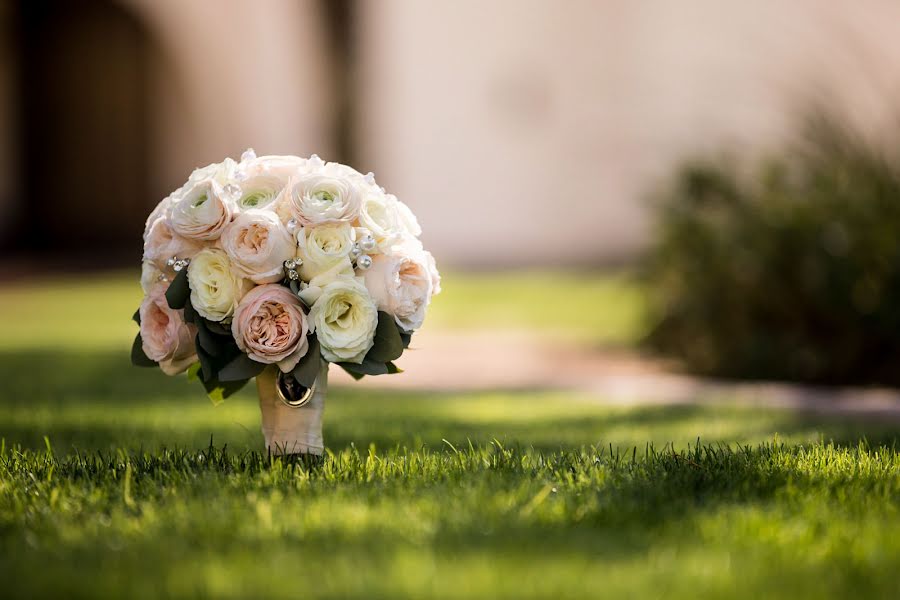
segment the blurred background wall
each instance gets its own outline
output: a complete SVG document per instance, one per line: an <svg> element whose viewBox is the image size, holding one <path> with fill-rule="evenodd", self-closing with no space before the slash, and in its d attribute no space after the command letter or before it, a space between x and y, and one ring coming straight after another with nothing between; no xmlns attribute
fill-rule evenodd
<svg viewBox="0 0 900 600"><path fill-rule="evenodd" d="M494 1L212 0L6 0L0 3L0 242L8 262L42 260L49 254L117 265L138 263L142 222L154 204L185 179L191 169L253 147L260 153L317 154L375 172L380 182L412 206L425 227L425 241L442 263L460 266L595 265L628 261L649 237L645 192L684 155L727 145L739 151L764 147L776 141L801 105L827 98L865 129L877 130L900 95L900 5L889 0L757 2L702 0L675 3L626 1Z"/></svg>

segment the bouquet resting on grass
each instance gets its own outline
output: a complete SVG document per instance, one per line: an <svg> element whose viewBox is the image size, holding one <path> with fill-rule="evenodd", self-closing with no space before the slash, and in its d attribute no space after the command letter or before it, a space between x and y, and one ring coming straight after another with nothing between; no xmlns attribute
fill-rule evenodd
<svg viewBox="0 0 900 600"><path fill-rule="evenodd" d="M440 291L440 277L433 258L418 239L421 231L415 216L405 204L379 186L371 173L364 175L343 164L290 156L258 156L250 149L238 161L230 159L195 170L185 184L160 202L149 216L143 236L142 285L145 296L135 316L140 328L132 349L132 361L139 366L157 366L169 376L187 372L189 378L200 380L213 402L219 402L256 377L267 447L277 453L322 453L321 422L329 362L337 364L355 378L400 372L395 364L422 323L432 297Z"/></svg>

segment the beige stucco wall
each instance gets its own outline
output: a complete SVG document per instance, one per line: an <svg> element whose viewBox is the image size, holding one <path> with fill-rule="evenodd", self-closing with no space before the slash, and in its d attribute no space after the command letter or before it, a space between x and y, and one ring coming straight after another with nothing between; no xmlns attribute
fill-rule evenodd
<svg viewBox="0 0 900 600"><path fill-rule="evenodd" d="M424 225L426 242L445 264L593 264L629 258L649 238L649 214L643 199L647 190L686 154L723 147L753 149L769 145L789 130L794 108L808 97L837 101L859 122L876 129L897 103L900 77L900 5L890 0L755 0L691 0L686 2L553 0L383 0L358 2L356 24L345 33L355 39L354 134L360 170L374 170L380 182L411 205ZM181 182L192 168L254 146L258 152L333 155L334 79L318 2L286 0L116 0L143 22L156 49L151 67L151 145L148 164L152 193L160 196ZM0 224L17 190L11 52L0 43Z"/></svg>
<svg viewBox="0 0 900 600"><path fill-rule="evenodd" d="M120 0L143 17L163 52L154 72L155 134L153 154L156 158L157 179L170 184L184 179L191 167L239 155L244 148L254 146L259 153L328 153L332 147L330 139L331 113L329 67L323 48L322 30L318 25L317 3L312 1L270 0L260 3L235 0L198 1Z"/></svg>
<svg viewBox="0 0 900 600"><path fill-rule="evenodd" d="M692 0L685 2L492 0L390 0L362 4L363 63L360 72L362 162L418 212L434 254L469 263L535 263L607 262L632 255L648 238L648 212L642 199L648 187L686 153L721 147L756 148L770 143L787 130L794 109L806 97L838 99L861 121L870 123L896 102L900 69L900 5L891 1L758 0L754 1Z"/></svg>

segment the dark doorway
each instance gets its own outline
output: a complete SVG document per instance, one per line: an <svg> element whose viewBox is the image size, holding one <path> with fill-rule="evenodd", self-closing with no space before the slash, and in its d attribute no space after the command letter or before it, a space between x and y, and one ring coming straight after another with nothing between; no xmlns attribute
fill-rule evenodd
<svg viewBox="0 0 900 600"><path fill-rule="evenodd" d="M144 219L155 200L148 198L146 167L148 140L148 69L149 35L133 16L113 2L97 0L64 1L22 0L18 5L18 37L20 69L22 157L21 196L15 247L32 255L46 252L61 253L69 260L105 254L107 260L117 264L135 262Z"/></svg>

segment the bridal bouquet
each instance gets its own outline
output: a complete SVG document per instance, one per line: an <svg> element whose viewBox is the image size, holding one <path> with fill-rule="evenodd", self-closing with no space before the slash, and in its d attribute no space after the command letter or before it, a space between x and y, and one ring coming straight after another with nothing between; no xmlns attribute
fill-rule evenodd
<svg viewBox="0 0 900 600"><path fill-rule="evenodd" d="M410 208L376 184L373 174L363 175L346 165L290 156L257 156L249 149L238 162L230 159L195 170L185 184L162 201L149 216L143 236L142 286L145 297L134 317L140 327L131 352L135 365L157 366L169 376L184 372L202 382L211 399L220 401L266 370L277 378L281 398L290 400L294 390L310 390L329 362L337 364L355 378L399 372L393 361L408 347L413 332L421 326L432 296L440 291L440 278L433 258L419 242L420 228Z"/></svg>

